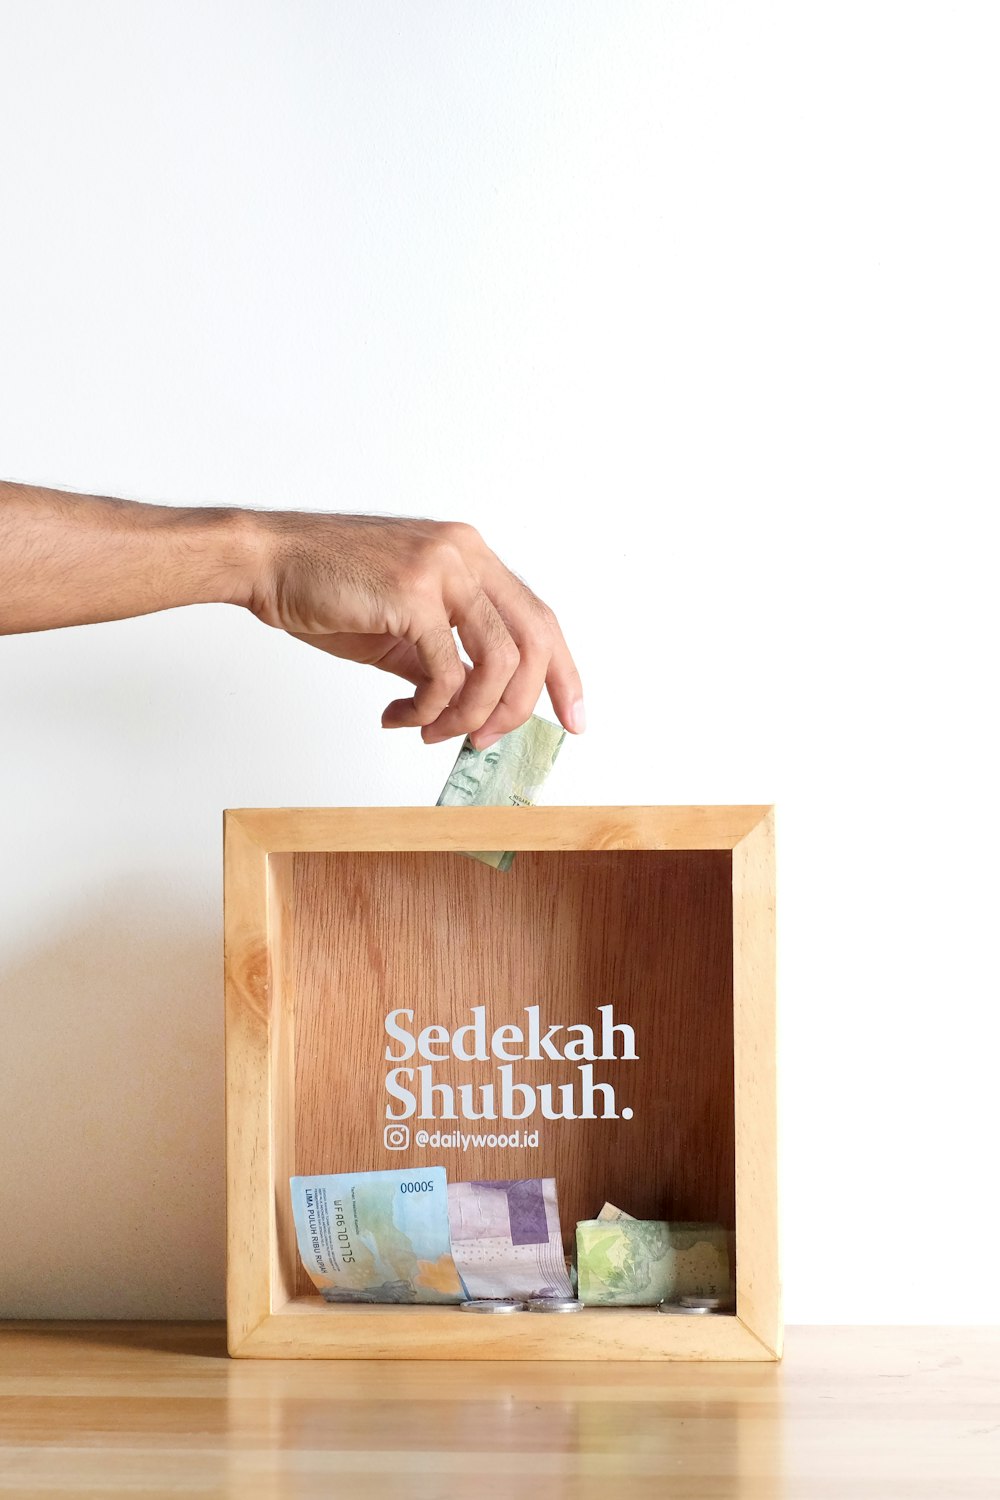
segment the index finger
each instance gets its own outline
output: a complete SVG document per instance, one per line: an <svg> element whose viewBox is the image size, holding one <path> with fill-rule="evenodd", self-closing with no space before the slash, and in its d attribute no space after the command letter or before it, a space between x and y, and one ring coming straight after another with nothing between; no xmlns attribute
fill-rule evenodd
<svg viewBox="0 0 1000 1500"><path fill-rule="evenodd" d="M554 621L554 637L552 643L552 653L545 682L554 711L565 727L575 733L582 733L586 726L586 720L581 677L557 621Z"/></svg>
<svg viewBox="0 0 1000 1500"><path fill-rule="evenodd" d="M495 594L501 614L508 623L526 662L534 653L543 653L546 661L544 680L554 712L564 727L574 733L582 733L586 726L582 681L556 615L519 575L504 567ZM504 723L502 733L513 726ZM485 742L481 740L478 748L485 748ZM490 740L495 737L490 730Z"/></svg>
<svg viewBox="0 0 1000 1500"><path fill-rule="evenodd" d="M476 586L453 613L458 634L473 664L461 689L433 723L428 724L422 734L426 743L434 743L454 735L471 733L480 727L490 716L519 665L520 653L501 615L482 588Z"/></svg>

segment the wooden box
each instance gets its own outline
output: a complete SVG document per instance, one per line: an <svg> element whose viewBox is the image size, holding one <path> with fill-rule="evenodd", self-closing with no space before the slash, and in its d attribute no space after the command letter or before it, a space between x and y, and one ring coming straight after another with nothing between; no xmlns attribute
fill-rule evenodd
<svg viewBox="0 0 1000 1500"><path fill-rule="evenodd" d="M526 808L363 808L230 811L225 821L226 1059L228 1229L227 1302L230 1353L253 1357L531 1359L776 1359L781 1349L776 1195L773 820L766 807L605 807ZM555 1177L567 1250L579 1218L593 1218L606 1198L637 1217L721 1222L735 1232L736 1314L670 1318L651 1308L590 1308L571 1316L470 1317L454 1307L328 1305L315 1293L298 1256L289 1196L291 1175L443 1164L450 1180ZM412 1010L412 1033L431 1023L453 1030L471 1019L484 1006L488 1028L519 1022L534 1005L544 1025L604 1024L603 1006L634 1031L636 1057L595 1062L591 1078L604 1118L532 1118L535 1146L419 1146L416 1130L487 1133L489 1126L410 1118L409 1140L386 1114L404 1107L387 1093L387 1014ZM433 1067L433 1083L478 1085L495 1077L497 1064L448 1058ZM578 1063L545 1057L524 1064L530 1083L581 1084ZM520 851L503 874L459 852L471 849Z"/></svg>

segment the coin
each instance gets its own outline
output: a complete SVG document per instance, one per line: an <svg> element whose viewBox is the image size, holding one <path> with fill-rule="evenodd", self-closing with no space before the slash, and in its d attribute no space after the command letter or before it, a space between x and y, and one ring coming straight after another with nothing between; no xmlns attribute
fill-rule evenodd
<svg viewBox="0 0 1000 1500"><path fill-rule="evenodd" d="M529 1311L549 1313L571 1313L581 1311L584 1305L579 1299L554 1297L538 1297L529 1299L528 1306Z"/></svg>
<svg viewBox="0 0 1000 1500"><path fill-rule="evenodd" d="M658 1311L665 1314L700 1315L713 1314L715 1309L708 1306L690 1306L675 1302L663 1301L658 1304Z"/></svg>
<svg viewBox="0 0 1000 1500"><path fill-rule="evenodd" d="M685 1295L680 1298L680 1305L687 1309L694 1310L719 1311L723 1305L722 1299L717 1297L704 1297Z"/></svg>
<svg viewBox="0 0 1000 1500"><path fill-rule="evenodd" d="M523 1301L512 1301L496 1299L471 1299L460 1304L460 1309L466 1312L479 1313L497 1313L501 1314L527 1310L527 1303Z"/></svg>

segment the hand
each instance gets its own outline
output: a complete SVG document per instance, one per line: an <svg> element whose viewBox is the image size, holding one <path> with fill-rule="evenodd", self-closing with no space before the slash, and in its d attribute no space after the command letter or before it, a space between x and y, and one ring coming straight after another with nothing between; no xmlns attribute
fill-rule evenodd
<svg viewBox="0 0 1000 1500"><path fill-rule="evenodd" d="M253 514L259 541L245 605L261 620L331 654L394 673L415 685L414 695L389 702L381 718L384 728L419 726L425 744L469 733L480 750L528 719L545 685L560 723L575 733L585 728L581 681L553 611L498 559L473 527L464 523L357 515L257 512ZM473 665L464 665L455 643L454 626Z"/></svg>

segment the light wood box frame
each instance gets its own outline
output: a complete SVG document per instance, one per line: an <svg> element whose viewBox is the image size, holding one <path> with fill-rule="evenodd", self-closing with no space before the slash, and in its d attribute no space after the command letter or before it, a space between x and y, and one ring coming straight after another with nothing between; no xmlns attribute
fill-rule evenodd
<svg viewBox="0 0 1000 1500"><path fill-rule="evenodd" d="M225 813L225 977L227 1184L227 1312L229 1352L238 1357L326 1358L607 1359L775 1360L782 1356L777 1207L773 809L765 806L707 807L604 806L600 807L241 809ZM737 1315L711 1318L664 1318L651 1308L600 1309L574 1317L469 1318L450 1308L373 1306L328 1307L319 1298L296 1295L294 1237L281 1210L294 1166L294 996L283 968L282 928L289 918L287 889L275 876L277 854L377 851L453 851L471 849L532 850L729 850L732 859L733 1045Z"/></svg>

